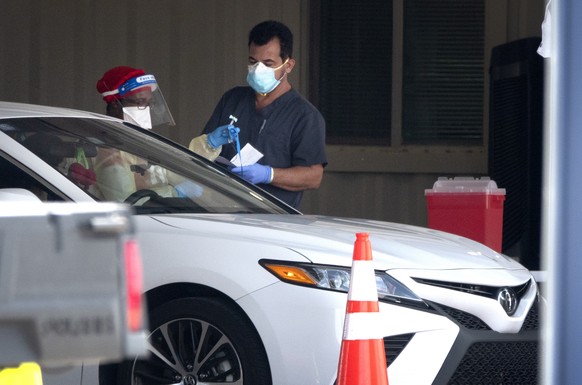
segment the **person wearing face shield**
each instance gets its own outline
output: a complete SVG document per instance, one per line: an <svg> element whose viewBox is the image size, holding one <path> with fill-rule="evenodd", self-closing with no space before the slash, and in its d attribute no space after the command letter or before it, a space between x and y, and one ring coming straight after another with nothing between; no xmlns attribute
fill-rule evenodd
<svg viewBox="0 0 582 385"><path fill-rule="evenodd" d="M174 126L175 122L162 94L154 75L148 74L143 70L127 66L119 66L109 69L97 82L96 87L106 103L106 115L121 119L145 129L150 129L163 126ZM184 181L168 171L158 166L151 166L144 172L136 172L131 169L138 165L148 164L147 162L123 151L101 148L98 152L95 164L95 170L97 181L104 198L108 200L123 201L132 193L140 189L148 189L156 191L160 196L182 196L193 197L202 193L201 187L189 181ZM212 160L218 155L219 149L211 148L207 151L202 147L197 153ZM201 141L209 141L205 134Z"/></svg>
<svg viewBox="0 0 582 385"><path fill-rule="evenodd" d="M96 86L97 90L102 96L107 105L106 110L107 115L121 119L146 129L150 129L163 126L174 126L175 122L153 74L146 74L144 70L125 66L118 66L110 69L98 81ZM228 129L233 129L238 132L240 128L227 125L218 128L208 135L202 135L193 139L190 144L190 149L200 155L210 160L214 160L220 152L221 146L232 141L228 134Z"/></svg>
<svg viewBox="0 0 582 385"><path fill-rule="evenodd" d="M145 71L126 66L118 66L107 71L97 83L96 88L107 104L107 115L122 119L146 129L167 125L174 126L175 122L162 94L154 75L145 73Z"/></svg>
<svg viewBox="0 0 582 385"><path fill-rule="evenodd" d="M287 26L277 21L268 20L260 23L251 29L248 39L248 63L247 86L236 87L226 92L219 101L202 132L208 134L231 121L231 116L235 116L240 130L238 135L241 148L248 143L264 155L257 163L247 166L231 168L232 172L257 185L292 206L298 209L304 191L319 188L327 161L325 150L325 122L321 113L292 87L289 77L296 63L293 57L293 34ZM238 150L233 146L223 146L220 155L228 159L232 158Z"/></svg>

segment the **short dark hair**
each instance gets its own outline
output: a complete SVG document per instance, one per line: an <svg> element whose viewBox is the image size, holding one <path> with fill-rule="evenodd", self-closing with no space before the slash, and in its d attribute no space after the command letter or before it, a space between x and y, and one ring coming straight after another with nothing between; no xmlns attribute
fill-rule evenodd
<svg viewBox="0 0 582 385"><path fill-rule="evenodd" d="M258 46L264 45L271 41L275 37L279 39L280 45L280 55L283 60L292 57L293 45L293 35L291 31L287 26L280 22L271 20L268 20L260 23L253 27L249 34L248 44L249 48L252 43Z"/></svg>

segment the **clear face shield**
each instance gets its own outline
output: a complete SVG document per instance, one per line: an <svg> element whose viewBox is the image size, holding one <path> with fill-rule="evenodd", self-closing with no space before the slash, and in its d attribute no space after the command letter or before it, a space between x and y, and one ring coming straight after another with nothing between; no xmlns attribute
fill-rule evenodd
<svg viewBox="0 0 582 385"><path fill-rule="evenodd" d="M153 75L146 74L129 80L122 85L116 90L111 91L107 94L118 94L120 98L118 101L123 108L124 120L137 125L143 128L149 129L160 126L167 125L173 126L175 123L158 84Z"/></svg>

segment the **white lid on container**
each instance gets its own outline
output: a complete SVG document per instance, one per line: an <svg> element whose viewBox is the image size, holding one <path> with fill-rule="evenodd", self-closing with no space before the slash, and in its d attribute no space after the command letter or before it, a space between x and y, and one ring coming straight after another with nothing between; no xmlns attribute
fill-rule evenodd
<svg viewBox="0 0 582 385"><path fill-rule="evenodd" d="M503 188L498 188L496 182L487 177L476 178L472 177L456 177L452 178L444 177L439 177L434 184L432 189L426 189L424 194L439 193L483 193L495 195L505 195L507 191Z"/></svg>

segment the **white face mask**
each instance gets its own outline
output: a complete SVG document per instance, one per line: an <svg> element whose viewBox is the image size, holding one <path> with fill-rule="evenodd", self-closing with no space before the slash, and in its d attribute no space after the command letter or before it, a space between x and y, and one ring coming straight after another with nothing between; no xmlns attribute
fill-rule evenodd
<svg viewBox="0 0 582 385"><path fill-rule="evenodd" d="M288 62L288 58L283 64L275 68L266 67L261 61L248 66L247 82L257 93L265 95L273 91L280 83L286 73L283 74L280 79L276 79L275 75L275 71L279 69Z"/></svg>
<svg viewBox="0 0 582 385"><path fill-rule="evenodd" d="M152 129L152 124L150 111L150 107L123 107L124 119L128 122L139 126L145 129Z"/></svg>

